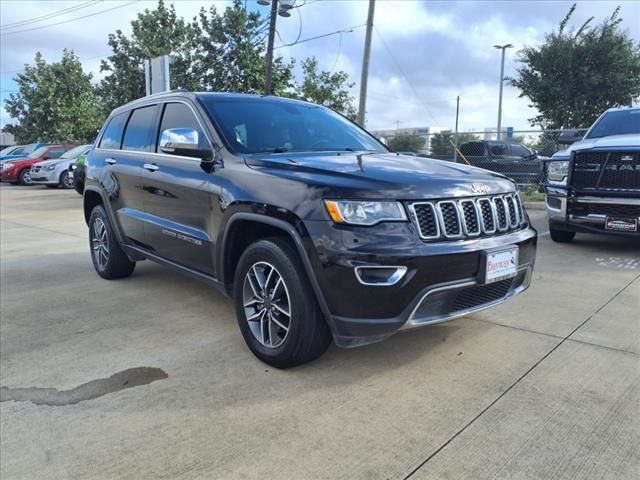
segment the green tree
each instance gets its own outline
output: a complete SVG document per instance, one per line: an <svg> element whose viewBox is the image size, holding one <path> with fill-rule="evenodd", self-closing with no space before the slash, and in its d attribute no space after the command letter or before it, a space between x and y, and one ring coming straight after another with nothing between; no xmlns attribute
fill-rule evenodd
<svg viewBox="0 0 640 480"><path fill-rule="evenodd" d="M396 135L398 136L390 137L387 141L387 145L392 151L401 152L412 152L417 153L425 147L425 139L417 135Z"/></svg>
<svg viewBox="0 0 640 480"><path fill-rule="evenodd" d="M431 135L429 153L432 155L437 155L442 156L449 155L453 156L454 151L450 141L454 142L455 134L449 130L444 131ZM468 133L458 132L458 146L467 142L480 140L478 136Z"/></svg>
<svg viewBox="0 0 640 480"><path fill-rule="evenodd" d="M355 120L357 114L354 102L354 97L350 94L350 90L355 84L348 82L348 73L341 71L333 73L326 71L318 71L318 62L315 57L311 57L302 62L303 79L301 83L297 84L295 90L295 96L302 99L309 101L331 108L336 111L341 113L352 120Z"/></svg>
<svg viewBox="0 0 640 480"><path fill-rule="evenodd" d="M199 90L251 93L262 93L264 89L266 62L265 58L266 52L264 29L268 19L264 19L259 12L246 11L242 0L234 0L233 4L229 6L220 15L213 4L208 10L201 9L198 17L194 19L191 25L193 36L191 43L194 50L193 59L193 72L199 83ZM272 77L272 92L276 95L282 95L292 87L293 69L294 62L285 63L281 57L277 56L273 60Z"/></svg>
<svg viewBox="0 0 640 480"><path fill-rule="evenodd" d="M92 75L83 72L82 65L74 52L64 49L61 61L48 64L39 52L35 53L35 65L26 65L23 73L18 74L14 79L18 86L18 93L13 93L5 101L5 107L10 116L17 120L17 124L5 126L5 130L15 135L17 143L32 143L37 141L73 143L87 143L93 141L104 119L94 88L91 83Z"/></svg>
<svg viewBox="0 0 640 480"><path fill-rule="evenodd" d="M106 61L102 61L101 72L109 72L101 82L98 90L103 102L105 110L109 112L118 106L145 95L144 60L171 53L171 88L184 87L188 88L197 85L197 78L193 76L191 51L194 34L193 28L177 15L173 3L168 8L163 0L159 0L158 5L154 10L146 9L131 22L132 34L129 39L120 29L109 35L108 43L114 53Z"/></svg>
<svg viewBox="0 0 640 480"><path fill-rule="evenodd" d="M532 107L536 108L540 114L528 120L533 124L546 128L572 128L589 126L605 109L615 106L629 104L640 96L640 44L635 44L627 32L620 30L619 6L610 17L597 26L592 26L593 16L575 31L567 29L567 25L576 8L574 3L557 30L547 35L544 43L536 47L527 47L520 51L518 60L522 65L517 71L517 76L507 82L521 90L520 96L529 98Z"/></svg>

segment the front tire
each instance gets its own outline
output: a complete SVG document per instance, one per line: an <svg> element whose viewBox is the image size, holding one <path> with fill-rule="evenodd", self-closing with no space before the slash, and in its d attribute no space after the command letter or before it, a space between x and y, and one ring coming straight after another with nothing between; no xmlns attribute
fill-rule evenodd
<svg viewBox="0 0 640 480"><path fill-rule="evenodd" d="M18 183L23 186L29 186L33 185L33 183L30 176L30 170L28 169L24 169L20 172L19 177L19 179Z"/></svg>
<svg viewBox="0 0 640 480"><path fill-rule="evenodd" d="M553 241L559 243L569 243L575 238L576 232L560 230L556 229L550 227L549 230L550 236Z"/></svg>
<svg viewBox="0 0 640 480"><path fill-rule="evenodd" d="M236 270L234 281L234 296L237 318L242 335L254 355L264 362L277 368L287 368L303 364L315 359L324 353L331 342L331 335L297 253L288 241L278 238L271 238L258 241L248 247L241 257Z"/></svg>
<svg viewBox="0 0 640 480"><path fill-rule="evenodd" d="M109 279L115 279L127 277L133 273L136 264L129 259L120 246L116 238L106 213L102 205L97 205L92 212L89 221L89 240L91 256L94 267L96 271L102 278Z"/></svg>
<svg viewBox="0 0 640 480"><path fill-rule="evenodd" d="M73 178L69 176L69 172L68 171L64 171L61 175L60 177L59 184L62 188L66 189L70 189L74 188L74 182Z"/></svg>

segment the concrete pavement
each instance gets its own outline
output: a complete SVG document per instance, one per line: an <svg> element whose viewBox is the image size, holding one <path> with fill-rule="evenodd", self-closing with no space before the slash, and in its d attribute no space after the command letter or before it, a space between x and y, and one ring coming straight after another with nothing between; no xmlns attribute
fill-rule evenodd
<svg viewBox="0 0 640 480"><path fill-rule="evenodd" d="M133 277L118 281L103 281L92 271L80 197L74 191L4 186L0 187L0 384L9 388L48 387L63 391L134 368L147 367L164 370L168 377L63 407L12 401L1 402L0 475L3 480L18 478L184 478L370 479L441 478L638 478L640 467L640 245L625 240L578 235L573 245L559 245L542 235L532 289L510 302L470 317L397 335L382 343L353 350L332 348L315 363L283 372L263 365L249 353L238 330L231 302L207 286L147 261L139 263ZM535 222L544 234L544 212L531 212Z"/></svg>

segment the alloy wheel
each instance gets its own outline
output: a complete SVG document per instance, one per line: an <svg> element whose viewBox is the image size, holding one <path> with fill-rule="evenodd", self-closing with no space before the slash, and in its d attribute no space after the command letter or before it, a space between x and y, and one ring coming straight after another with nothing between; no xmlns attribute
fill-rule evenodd
<svg viewBox="0 0 640 480"><path fill-rule="evenodd" d="M96 218L93 225L92 246L93 255L96 262L101 270L105 268L109 259L109 245L106 226L104 222L101 218Z"/></svg>
<svg viewBox="0 0 640 480"><path fill-rule="evenodd" d="M281 275L274 266L264 261L260 261L253 264L245 276L243 287L243 303L246 320L254 337L265 347L274 349L282 345L288 335L291 324L291 308L290 299L287 287Z"/></svg>
<svg viewBox="0 0 640 480"><path fill-rule="evenodd" d="M70 177L68 173L65 173L62 180L63 186L64 187L69 189L74 187L74 183L73 178Z"/></svg>
<svg viewBox="0 0 640 480"><path fill-rule="evenodd" d="M22 176L22 181L23 181L25 185L31 185L32 183L32 181L29 170L28 172L27 170Z"/></svg>

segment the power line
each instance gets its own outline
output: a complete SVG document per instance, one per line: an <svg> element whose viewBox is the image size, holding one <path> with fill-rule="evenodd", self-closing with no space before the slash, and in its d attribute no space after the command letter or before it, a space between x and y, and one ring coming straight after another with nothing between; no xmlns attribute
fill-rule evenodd
<svg viewBox="0 0 640 480"><path fill-rule="evenodd" d="M101 14L130 5L140 0L134 0L127 3L106 9L86 15L79 17L74 18L51 24L41 26L32 28L9 32L4 32L0 33L0 35L5 36L29 32L31 31L40 30L67 23L72 22Z"/></svg>
<svg viewBox="0 0 640 480"><path fill-rule="evenodd" d="M405 80L412 90L414 94L429 115L436 123L436 124L440 123L434 116L424 102L398 62L386 43L377 28L374 25L374 30L381 41L387 52L395 64L397 68Z"/></svg>
<svg viewBox="0 0 640 480"><path fill-rule="evenodd" d="M345 29L339 30L316 36L303 39L293 43L279 45L273 48L275 49L284 48L314 40L338 34L345 33L352 33L356 29L365 26L365 23L360 25L355 26Z"/></svg>
<svg viewBox="0 0 640 480"><path fill-rule="evenodd" d="M299 31L296 40L293 41L295 42L291 42L291 45L296 44L300 39L302 32L302 20L300 12L300 7L304 6L304 4L297 7L296 6L296 11L298 15L299 19ZM287 44L282 38L278 30L276 28L276 33L278 37L283 44Z"/></svg>
<svg viewBox="0 0 640 480"><path fill-rule="evenodd" d="M3 25L0 25L0 29L5 30L23 26L54 18L58 16L64 15L73 11L88 7L94 4L104 1L105 0L91 0L84 3L77 5L36 17Z"/></svg>

